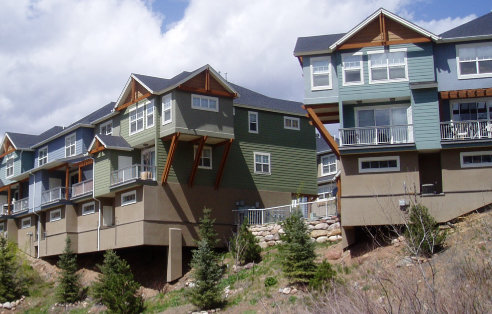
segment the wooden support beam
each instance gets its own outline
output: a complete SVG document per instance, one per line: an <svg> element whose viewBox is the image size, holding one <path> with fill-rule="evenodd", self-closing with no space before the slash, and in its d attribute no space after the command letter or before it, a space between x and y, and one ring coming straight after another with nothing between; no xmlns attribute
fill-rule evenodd
<svg viewBox="0 0 492 314"><path fill-rule="evenodd" d="M12 148L8 150L7 151L0 155L0 158L2 158L11 153L15 152L15 150L16 149Z"/></svg>
<svg viewBox="0 0 492 314"><path fill-rule="evenodd" d="M161 179L161 184L163 184L167 183L167 181L170 170L174 156L176 148L180 134L180 132L174 133L171 142L170 149L167 158L164 170Z"/></svg>
<svg viewBox="0 0 492 314"><path fill-rule="evenodd" d="M203 136L200 141L198 145L198 147L195 153L195 158L192 169L189 179L189 181L188 183L190 187L192 187L196 173L202 153L205 142L206 141L208 137L207 136Z"/></svg>
<svg viewBox="0 0 492 314"><path fill-rule="evenodd" d="M232 139L230 139L225 146L222 158L217 174L215 183L214 188L216 190L219 188L221 180L223 173L230 149L234 140Z"/></svg>
<svg viewBox="0 0 492 314"><path fill-rule="evenodd" d="M383 15L381 12L379 15L379 35L381 42L385 42L384 35L383 36L384 31L383 26Z"/></svg>
<svg viewBox="0 0 492 314"><path fill-rule="evenodd" d="M65 199L68 200L69 198L69 167L67 163L66 167L65 172L66 179L65 177Z"/></svg>
<svg viewBox="0 0 492 314"><path fill-rule="evenodd" d="M79 164L78 171L78 182L79 184L82 180L82 168Z"/></svg>
<svg viewBox="0 0 492 314"><path fill-rule="evenodd" d="M147 93L137 98L122 105L117 107L116 109L117 111L121 111L134 104L146 98L148 98L153 95L151 93Z"/></svg>
<svg viewBox="0 0 492 314"><path fill-rule="evenodd" d="M136 97L135 98L136 94L136 83L134 78L132 78L131 85L131 102L133 102L134 101Z"/></svg>
<svg viewBox="0 0 492 314"><path fill-rule="evenodd" d="M304 109L306 109L308 107L315 109L321 109L319 108L330 109L330 108L332 109L334 108L338 110L339 104L337 103L331 103L329 104L310 105L304 105L300 106Z"/></svg>
<svg viewBox="0 0 492 314"><path fill-rule="evenodd" d="M8 200L8 214L11 215L11 204L12 200L11 185L8 185L8 198L7 196Z"/></svg>
<svg viewBox="0 0 492 314"><path fill-rule="evenodd" d="M431 42L431 39L430 39L426 37L416 37L418 38L413 38L398 40L387 41L386 44L387 45L396 45L401 44L416 43L420 43Z"/></svg>
<svg viewBox="0 0 492 314"><path fill-rule="evenodd" d="M328 117L339 116L339 112L338 111L336 112L325 112L317 113L318 117Z"/></svg>
<svg viewBox="0 0 492 314"><path fill-rule="evenodd" d="M210 73L209 69L206 69L205 74L205 89L206 91L210 91L211 90L210 85Z"/></svg>
<svg viewBox="0 0 492 314"><path fill-rule="evenodd" d="M212 90L214 89L207 90L204 88L199 88L181 85L176 88L179 90L195 93L201 94L214 96L223 97L233 98L237 96L235 93L233 93L217 90Z"/></svg>
<svg viewBox="0 0 492 314"><path fill-rule="evenodd" d="M340 156L338 145L334 139L330 134L312 108L306 106L306 110L310 116L310 118L316 128L317 128L321 135L323 137L330 147L335 155L339 158Z"/></svg>
<svg viewBox="0 0 492 314"><path fill-rule="evenodd" d="M52 171L57 170L64 167L68 167L68 163L64 163L64 164L59 165L55 167L48 169L48 171Z"/></svg>
<svg viewBox="0 0 492 314"><path fill-rule="evenodd" d="M341 178L339 175L336 180L337 188L337 193L336 197L337 199L337 211L340 216L341 212L341 190Z"/></svg>

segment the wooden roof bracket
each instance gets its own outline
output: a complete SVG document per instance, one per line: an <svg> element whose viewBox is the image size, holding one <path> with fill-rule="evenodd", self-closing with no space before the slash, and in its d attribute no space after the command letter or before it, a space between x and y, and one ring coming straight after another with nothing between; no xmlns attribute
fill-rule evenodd
<svg viewBox="0 0 492 314"><path fill-rule="evenodd" d="M161 179L161 184L163 184L167 183L167 181L170 170L175 153L178 141L180 134L180 132L176 132L178 133L173 134L172 138L169 152L167 157L166 162L163 173Z"/></svg>
<svg viewBox="0 0 492 314"><path fill-rule="evenodd" d="M319 118L314 110L310 107L303 105L303 108L307 111L310 118L313 123L313 125L317 128L321 135L323 137L330 147L335 155L339 158L340 154L338 145L334 139L325 127Z"/></svg>
<svg viewBox="0 0 492 314"><path fill-rule="evenodd" d="M204 145L208 137L209 136L202 136L200 140L198 146L198 147L195 153L195 158L192 169L189 179L189 181L188 183L190 187L192 187L197 170L199 162L200 161Z"/></svg>
<svg viewBox="0 0 492 314"><path fill-rule="evenodd" d="M225 146L221 162L217 173L214 189L217 190L219 187L223 173L230 149L234 140L235 139L229 139L231 140L227 141L226 146Z"/></svg>

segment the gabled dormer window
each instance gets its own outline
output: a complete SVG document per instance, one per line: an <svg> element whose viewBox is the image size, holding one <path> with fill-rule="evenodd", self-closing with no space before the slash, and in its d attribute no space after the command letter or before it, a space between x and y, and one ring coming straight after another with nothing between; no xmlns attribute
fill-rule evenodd
<svg viewBox="0 0 492 314"><path fill-rule="evenodd" d="M11 153L6 156L6 177L10 177L13 176L14 172L14 165L15 153Z"/></svg>
<svg viewBox="0 0 492 314"><path fill-rule="evenodd" d="M100 131L99 133L103 135L112 135L112 120L108 120L110 121L105 122L100 125Z"/></svg>
<svg viewBox="0 0 492 314"><path fill-rule="evenodd" d="M249 133L258 133L258 113L256 112L249 111L248 114L248 129Z"/></svg>
<svg viewBox="0 0 492 314"><path fill-rule="evenodd" d="M74 133L65 137L65 157L70 157L75 155L76 153L76 134Z"/></svg>
<svg viewBox="0 0 492 314"><path fill-rule="evenodd" d="M48 159L48 146L46 146L44 147L39 149L38 154L38 166L41 166L47 163Z"/></svg>
<svg viewBox="0 0 492 314"><path fill-rule="evenodd" d="M364 83L363 74L363 68L362 55L361 51L356 53L350 53L342 54L342 68L343 84L344 86L353 85L358 85Z"/></svg>
<svg viewBox="0 0 492 314"><path fill-rule="evenodd" d="M485 43L456 45L457 52L457 56L458 78L462 79L488 77L492 77L492 42Z"/></svg>
<svg viewBox="0 0 492 314"><path fill-rule="evenodd" d="M406 48L400 48L396 49L391 49L388 51L383 50L371 51L368 52L369 66L369 83L382 83L408 80L407 65Z"/></svg>
<svg viewBox="0 0 492 314"><path fill-rule="evenodd" d="M218 112L218 98L216 97L211 97L200 95L198 95L192 94L192 107L193 109L197 109L211 111Z"/></svg>
<svg viewBox="0 0 492 314"><path fill-rule="evenodd" d="M328 56L324 57L317 57L311 58L310 68L311 72L311 84L312 90L331 89L332 87L332 81L331 66L330 62L331 58Z"/></svg>

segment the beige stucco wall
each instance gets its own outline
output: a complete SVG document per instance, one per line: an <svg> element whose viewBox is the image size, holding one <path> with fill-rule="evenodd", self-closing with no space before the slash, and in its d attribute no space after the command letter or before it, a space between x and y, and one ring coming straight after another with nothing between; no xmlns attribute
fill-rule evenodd
<svg viewBox="0 0 492 314"><path fill-rule="evenodd" d="M17 229L18 227L17 234L17 243L20 250L31 256L36 256L36 251L34 247L36 232L37 218L33 214L31 217L31 227L22 229L20 228L21 224L21 218L16 219Z"/></svg>

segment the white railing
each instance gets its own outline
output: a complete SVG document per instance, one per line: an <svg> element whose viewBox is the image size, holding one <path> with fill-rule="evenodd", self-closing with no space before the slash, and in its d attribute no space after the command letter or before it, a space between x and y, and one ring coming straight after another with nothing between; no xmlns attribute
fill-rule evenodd
<svg viewBox="0 0 492 314"><path fill-rule="evenodd" d="M29 210L29 197L27 197L22 199L14 201L13 204L13 209L12 211L14 214L17 213Z"/></svg>
<svg viewBox="0 0 492 314"><path fill-rule="evenodd" d="M488 120L473 120L471 121L455 121L441 122L440 126L441 136L441 140L464 140L477 139L492 138L492 121Z"/></svg>
<svg viewBox="0 0 492 314"><path fill-rule="evenodd" d="M340 138L340 146L351 145L382 145L389 144L410 143L414 143L413 134L413 124L408 124L406 125L385 126L377 127L367 127L343 128L339 130Z"/></svg>
<svg viewBox="0 0 492 314"><path fill-rule="evenodd" d="M8 215L8 204L0 204L0 216L3 216Z"/></svg>
<svg viewBox="0 0 492 314"><path fill-rule="evenodd" d="M313 202L309 202L286 205L259 209L254 208L233 210L234 220L234 224L239 225L246 219L248 220L248 224L252 225L259 224L264 224L280 222L287 218L296 210L300 210L303 214L305 218L309 218L311 213L315 212L315 207L319 208L321 207L323 211L323 216L331 216L336 215L336 198L329 198L331 199L318 200Z"/></svg>
<svg viewBox="0 0 492 314"><path fill-rule="evenodd" d="M65 199L65 188L63 187L57 187L52 189L48 190L42 192L41 197L41 205L54 202L64 199Z"/></svg>
<svg viewBox="0 0 492 314"><path fill-rule="evenodd" d="M76 197L90 193L93 191L93 179L89 179L72 185L72 198L75 197Z"/></svg>
<svg viewBox="0 0 492 314"><path fill-rule="evenodd" d="M145 180L151 180L156 181L156 167L147 165L136 164L129 167L117 170L111 173L111 179L110 184L112 185L119 184L138 179Z"/></svg>

